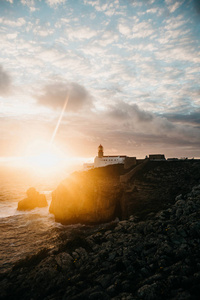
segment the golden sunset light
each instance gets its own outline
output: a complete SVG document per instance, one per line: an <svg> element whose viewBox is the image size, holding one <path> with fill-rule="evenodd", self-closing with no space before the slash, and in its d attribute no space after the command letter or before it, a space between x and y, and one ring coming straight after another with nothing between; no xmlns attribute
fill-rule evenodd
<svg viewBox="0 0 200 300"><path fill-rule="evenodd" d="M0 0L0 246L0 300L83 300L193 300L200 298L200 221L200 61L200 0Z"/></svg>
<svg viewBox="0 0 200 300"><path fill-rule="evenodd" d="M53 171L59 167L62 162L62 158L51 151L45 151L47 152L42 152L39 154L35 156L25 157L24 160L24 164L27 166L35 168L39 171L37 172L46 172Z"/></svg>
<svg viewBox="0 0 200 300"><path fill-rule="evenodd" d="M75 157L91 157L101 141L111 154L124 153L142 158L149 153L165 153L167 157L199 157L199 88L198 79L200 62L198 49L199 37L198 6L195 0L181 2L177 0L175 4L170 0L127 1L117 0L108 3L103 0L90 1L54 0L32 1L24 0L2 0L0 4L1 43L0 78L0 131L0 156L22 156L25 148L39 138L60 143L64 152L69 147ZM82 22L78 17L81 10Z"/></svg>

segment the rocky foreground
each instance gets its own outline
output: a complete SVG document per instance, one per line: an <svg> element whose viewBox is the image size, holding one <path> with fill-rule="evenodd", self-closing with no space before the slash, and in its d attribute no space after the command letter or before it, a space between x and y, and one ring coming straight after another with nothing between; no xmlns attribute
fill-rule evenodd
<svg viewBox="0 0 200 300"><path fill-rule="evenodd" d="M133 216L126 220L113 222L96 227L90 227L74 231L73 235L67 241L63 235L61 241L52 249L45 249L37 254L18 263L13 269L2 276L0 288L1 292L0 299L41 299L52 300L61 299L80 300L89 299L93 300L120 299L143 299L147 300L166 299L199 299L200 291L200 185L194 186L191 192L184 195L180 195L176 197L174 204L169 204L167 209L162 210L155 215L150 213L146 217L144 222Z"/></svg>

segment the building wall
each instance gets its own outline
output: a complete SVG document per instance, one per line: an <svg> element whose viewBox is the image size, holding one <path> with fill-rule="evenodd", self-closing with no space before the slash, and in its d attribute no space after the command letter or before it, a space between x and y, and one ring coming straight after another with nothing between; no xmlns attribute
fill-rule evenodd
<svg viewBox="0 0 200 300"><path fill-rule="evenodd" d="M165 155L163 154L150 154L149 157L150 160L165 160Z"/></svg>
<svg viewBox="0 0 200 300"><path fill-rule="evenodd" d="M101 158L97 157L95 157L94 164L95 169L97 167L101 167L113 164L121 164L121 163L123 164L125 160L125 157L119 157L105 156Z"/></svg>
<svg viewBox="0 0 200 300"><path fill-rule="evenodd" d="M125 158L124 167L126 169L128 169L133 166L137 164L137 162L136 157L127 157Z"/></svg>

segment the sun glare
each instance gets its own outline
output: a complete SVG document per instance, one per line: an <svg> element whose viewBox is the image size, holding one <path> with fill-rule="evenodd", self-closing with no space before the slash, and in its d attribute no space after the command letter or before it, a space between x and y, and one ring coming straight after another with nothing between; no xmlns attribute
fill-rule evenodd
<svg viewBox="0 0 200 300"><path fill-rule="evenodd" d="M66 155L63 154L59 149L52 145L51 146L47 143L41 143L41 142L33 145L27 150L27 154L22 158L22 162L24 166L35 171L36 172L45 175L58 171L62 168L64 162L66 162Z"/></svg>
<svg viewBox="0 0 200 300"><path fill-rule="evenodd" d="M45 152L43 152L38 155L34 156L29 156L25 158L25 162L28 166L33 167L35 167L39 169L50 169L55 168L60 164L61 160L55 153L52 153L49 151Z"/></svg>
<svg viewBox="0 0 200 300"><path fill-rule="evenodd" d="M50 178L63 176L63 178L69 174L73 172L81 169L84 162L86 158L74 156L68 149L64 148L64 153L62 145L60 146L43 141L37 140L27 146L27 148L24 148L23 152L21 156L4 157L0 157L0 163L3 166L7 166L16 168L22 170L27 170L31 174L39 178Z"/></svg>

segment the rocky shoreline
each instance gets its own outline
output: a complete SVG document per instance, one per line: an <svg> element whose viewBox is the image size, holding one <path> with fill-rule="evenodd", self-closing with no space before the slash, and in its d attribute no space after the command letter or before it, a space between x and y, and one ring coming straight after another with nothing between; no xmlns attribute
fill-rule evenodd
<svg viewBox="0 0 200 300"><path fill-rule="evenodd" d="M64 234L59 242L53 249L44 249L37 254L20 261L12 270L2 275L0 287L1 291L0 299L39 299L52 300L61 299L65 300L100 299L143 299L147 300L164 299L199 299L200 287L200 185L196 185L189 193L177 196L174 204L168 204L167 208L155 214L149 213L144 220L131 216L126 220L121 221L117 220L109 223L94 227L90 226L74 231L70 238L66 240Z"/></svg>

